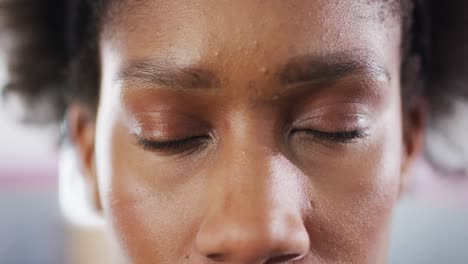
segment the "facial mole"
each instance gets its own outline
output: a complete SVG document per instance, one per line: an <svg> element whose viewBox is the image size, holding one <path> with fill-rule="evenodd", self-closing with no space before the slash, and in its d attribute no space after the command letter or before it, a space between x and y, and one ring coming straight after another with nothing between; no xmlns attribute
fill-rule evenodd
<svg viewBox="0 0 468 264"><path fill-rule="evenodd" d="M261 67L260 70L261 73L265 75L268 75L269 73L269 71L267 67Z"/></svg>

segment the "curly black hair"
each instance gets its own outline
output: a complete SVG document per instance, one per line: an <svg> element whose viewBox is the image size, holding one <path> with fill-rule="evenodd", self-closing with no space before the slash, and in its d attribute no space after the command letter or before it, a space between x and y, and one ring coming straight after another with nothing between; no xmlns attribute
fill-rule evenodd
<svg viewBox="0 0 468 264"><path fill-rule="evenodd" d="M0 3L0 30L4 46L7 51L8 81L2 92L4 98L11 94L18 94L24 101L26 106L32 110L37 109L37 104L41 103L53 106L53 110L46 118L36 116L34 111L27 112L23 121L40 124L61 121L67 108L71 103L78 102L95 108L98 100L99 64L97 46L100 18L98 14L104 1L72 0L13 0L15 1L6 0Z"/></svg>
<svg viewBox="0 0 468 264"><path fill-rule="evenodd" d="M83 103L96 110L99 94L99 73L98 35L105 20L109 18L108 12L111 1L97 0L0 0L0 36L9 36L0 40L8 39L8 66L9 82L3 90L4 99L13 93L20 95L28 106L34 106L40 101L53 106L53 112L47 120L38 120L32 110L26 121L35 122L63 121L67 107L72 103ZM416 95L424 95L429 103L430 117L434 119L452 112L452 102L460 98L468 99L468 34L464 27L468 24L468 1L395 0L380 0L384 4L392 3L393 7L398 6L398 11L403 20L404 40L402 44L403 53L402 64L402 97L404 106ZM37 101L39 97L47 99Z"/></svg>

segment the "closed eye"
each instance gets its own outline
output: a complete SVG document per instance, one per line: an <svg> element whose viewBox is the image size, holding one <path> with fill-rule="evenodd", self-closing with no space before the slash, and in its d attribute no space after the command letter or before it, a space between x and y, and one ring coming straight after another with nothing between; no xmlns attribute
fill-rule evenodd
<svg viewBox="0 0 468 264"><path fill-rule="evenodd" d="M319 140L325 141L329 143L351 143L356 140L366 137L368 135L364 131L360 130L350 131L328 132L316 130L299 129L295 130L292 130L291 134L298 134L311 137L314 139Z"/></svg>
<svg viewBox="0 0 468 264"><path fill-rule="evenodd" d="M202 135L198 136L193 136L181 139L166 141L160 141L149 139L142 138L138 138L137 144L143 148L144 150L156 152L166 152L174 154L177 153L181 153L197 149L204 145L206 145L208 141L212 138L207 135Z"/></svg>

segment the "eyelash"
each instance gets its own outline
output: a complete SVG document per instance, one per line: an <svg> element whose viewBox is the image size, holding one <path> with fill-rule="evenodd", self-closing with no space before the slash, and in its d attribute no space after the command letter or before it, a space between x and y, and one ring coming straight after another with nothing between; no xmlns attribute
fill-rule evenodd
<svg viewBox="0 0 468 264"><path fill-rule="evenodd" d="M315 130L293 130L290 134L297 133L303 133L309 136L312 136L317 139L331 143L337 143L346 144L351 143L356 140L359 139L366 137L366 133L364 131L360 130L349 131L331 132L327 132Z"/></svg>
<svg viewBox="0 0 468 264"><path fill-rule="evenodd" d="M138 143L144 150L156 152L160 152L169 151L178 153L182 153L191 150L195 151L205 144L212 138L209 136L199 135L201 136L193 136L182 139L169 141L158 141L141 138L138 139ZM303 133L316 139L328 142L329 143L335 143L346 144L351 143L355 140L363 138L367 135L363 131L359 130L351 131L329 132L314 130L298 130L291 130L291 135L295 133Z"/></svg>
<svg viewBox="0 0 468 264"><path fill-rule="evenodd" d="M138 143L144 150L153 151L169 151L181 153L190 150L194 150L204 144L208 140L212 138L208 136L193 136L182 139L167 141L158 141L141 138L138 139Z"/></svg>

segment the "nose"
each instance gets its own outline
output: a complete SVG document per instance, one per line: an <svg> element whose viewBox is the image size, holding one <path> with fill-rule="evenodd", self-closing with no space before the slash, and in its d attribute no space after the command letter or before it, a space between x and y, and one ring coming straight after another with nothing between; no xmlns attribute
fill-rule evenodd
<svg viewBox="0 0 468 264"><path fill-rule="evenodd" d="M196 247L198 252L207 259L217 262L228 263L258 263L264 264L283 263L288 261L300 259L306 255L309 249L309 238L305 228L299 218L293 215L283 214L277 212L273 215L263 216L258 212L248 215L237 211L238 215L228 214L221 214L213 215L206 219L199 231L196 240ZM254 210L254 206L248 204L244 204L244 208L240 208L235 210Z"/></svg>
<svg viewBox="0 0 468 264"><path fill-rule="evenodd" d="M212 193L210 199L211 203L209 212L204 218L196 236L195 247L199 254L205 258L214 262L227 263L252 263L265 264L282 263L303 258L309 251L309 237L302 218L299 207L299 196L290 192L297 188L293 175L288 175L285 171L285 166L279 166L279 170L271 166L264 166L258 161L246 162L236 168L232 164L228 169L230 176L222 177L224 182L216 182L217 186L212 188L218 191L208 191Z"/></svg>

